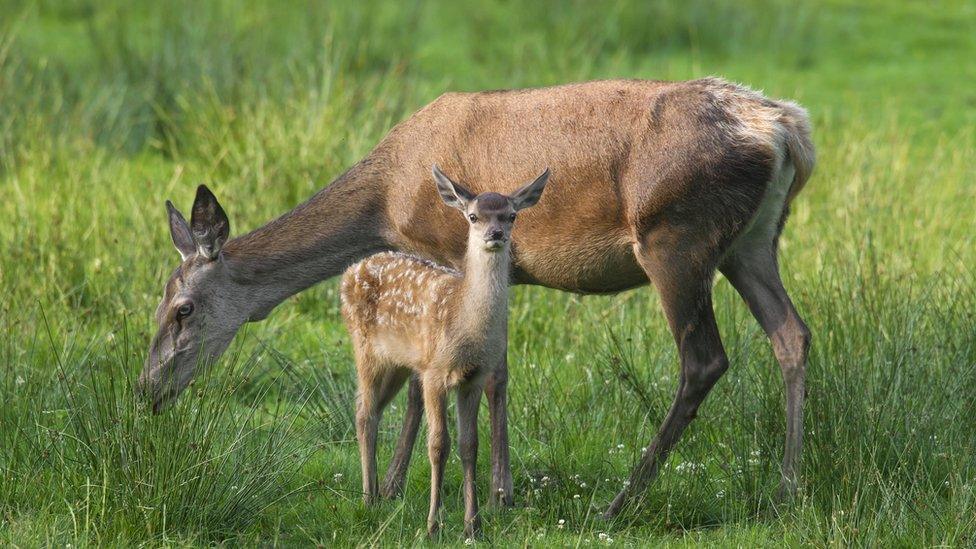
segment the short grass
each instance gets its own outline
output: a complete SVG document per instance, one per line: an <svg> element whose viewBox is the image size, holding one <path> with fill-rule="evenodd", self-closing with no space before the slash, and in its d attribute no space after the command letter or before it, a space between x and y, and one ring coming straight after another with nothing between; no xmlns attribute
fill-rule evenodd
<svg viewBox="0 0 976 549"><path fill-rule="evenodd" d="M165 231L164 198L187 207L197 182L212 184L240 233L297 204L364 155L392 125L444 91L518 87L606 77L682 79L715 73L803 103L812 112L820 160L815 176L797 202L781 244L785 281L815 336L810 363L804 486L794 507L772 506L783 437L782 384L766 340L726 281L716 282L716 312L733 365L642 502L609 524L596 519L661 419L675 386L676 356L652 290L585 298L524 286L514 292L511 325L511 432L517 508L485 511L483 541L501 546L652 545L962 546L976 544L976 407L976 85L976 7L971 2L911 3L847 1L529 2L126 2L2 0L0 4L0 477L0 543L18 545L423 545L428 466L418 450L404 498L367 509L359 501L358 460L351 429L353 370L332 281L299 295L239 336L227 358L160 418L146 417L128 391L143 359L162 282L178 260ZM447 544L461 542L460 467L452 457L446 482ZM400 414L395 408L384 423L380 465L388 458ZM483 437L480 485L487 492L487 439Z"/></svg>

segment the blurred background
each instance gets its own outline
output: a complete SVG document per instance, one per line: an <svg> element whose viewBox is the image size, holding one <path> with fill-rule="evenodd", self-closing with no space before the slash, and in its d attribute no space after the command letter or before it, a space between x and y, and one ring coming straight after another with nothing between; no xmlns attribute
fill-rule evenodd
<svg viewBox="0 0 976 549"><path fill-rule="evenodd" d="M976 2L823 1L379 1L337 2L0 0L0 528L0 541L19 545L168 543L411 544L422 542L427 464L418 452L406 498L368 511L358 503L358 464L350 427L354 375L333 281L306 291L238 338L231 364L199 383L207 387L156 422L140 414L127 388L142 362L163 283L178 261L166 227L165 198L188 210L197 183L210 184L230 216L233 233L240 234L297 205L365 155L391 127L444 92L512 88L605 78L689 79L714 74L802 104L810 111L820 163L796 203L781 245L784 280L815 335L809 377L805 490L797 507L778 512L771 504L784 431L780 377L762 332L724 281L716 283L717 316L733 364L643 504L613 525L593 521L663 417L674 390L677 357L651 290L587 299L538 288L517 288L512 308L512 431L518 510L486 514L486 539L497 544L674 543L862 545L964 545L974 542L976 434L971 429L976 385L976 207ZM455 462L448 475L449 530L461 532ZM385 422L381 467L400 415L393 409ZM487 487L487 442L483 437L480 480Z"/></svg>

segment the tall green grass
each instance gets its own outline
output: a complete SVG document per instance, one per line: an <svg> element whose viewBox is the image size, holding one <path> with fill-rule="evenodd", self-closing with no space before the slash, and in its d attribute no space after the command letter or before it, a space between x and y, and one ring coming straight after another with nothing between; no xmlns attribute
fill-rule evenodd
<svg viewBox="0 0 976 549"><path fill-rule="evenodd" d="M968 2L896 6L878 2L536 2L224 2L0 2L0 297L0 543L22 545L245 544L410 545L423 543L428 466L418 450L403 499L368 509L360 504L358 459L351 429L354 377L334 281L302 293L239 338L226 359L196 382L172 410L153 418L134 399L130 386L140 369L162 283L177 261L166 231L163 199L187 207L195 184L206 182L216 190L238 235L297 204L367 153L390 127L443 91L517 87L605 77L682 79L716 73L804 103L811 111L820 159L814 177L796 202L781 245L784 280L815 336L809 369L803 490L792 508L772 505L784 431L782 383L767 340L726 282L716 282L716 312L733 367L717 386L658 479L639 504L609 524L596 519L655 430L672 399L678 366L672 341L652 290L586 299L539 288L516 288L511 313L511 430L517 509L485 511L485 540L500 545L668 544L788 545L968 545L974 538L976 310L976 187L976 97L973 93L976 13ZM453 460L446 473L447 541L461 532L460 469ZM388 459L403 403L398 401L384 419L379 462ZM487 440L483 438L479 484L488 489Z"/></svg>
<svg viewBox="0 0 976 549"><path fill-rule="evenodd" d="M254 387L248 382L258 356L229 358L219 379L207 373L195 382L188 396L170 412L154 418L143 401L135 396L132 385L143 343L131 339L125 323L119 331L108 332L106 339L80 342L76 339L35 341L29 349L30 365L49 364L49 369L6 367L1 375L6 398L0 412L4 427L0 455L4 479L0 492L5 507L60 522L68 539L99 544L117 542L134 532L148 540L162 540L176 534L205 539L220 539L253 522L263 510L306 486L290 482L317 444L310 443L302 427L295 425L311 387L305 387L287 407L282 396L269 396L279 384L271 380ZM47 328L44 317L37 319L41 332Z"/></svg>

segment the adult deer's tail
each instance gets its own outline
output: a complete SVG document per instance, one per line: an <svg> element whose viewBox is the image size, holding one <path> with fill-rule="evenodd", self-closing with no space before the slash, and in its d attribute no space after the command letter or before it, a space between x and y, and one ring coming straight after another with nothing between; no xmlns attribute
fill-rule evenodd
<svg viewBox="0 0 976 549"><path fill-rule="evenodd" d="M783 128L785 145L788 158L792 163L795 171L794 177L787 198L788 205L800 191L808 180L814 168L816 159L815 149L811 137L811 127L807 111L793 102L779 101L781 113L779 121Z"/></svg>

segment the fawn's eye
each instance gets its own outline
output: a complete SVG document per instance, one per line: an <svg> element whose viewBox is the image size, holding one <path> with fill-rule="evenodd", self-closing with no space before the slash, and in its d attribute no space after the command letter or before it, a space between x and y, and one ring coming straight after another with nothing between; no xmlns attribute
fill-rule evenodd
<svg viewBox="0 0 976 549"><path fill-rule="evenodd" d="M516 212L509 215L509 221L514 222L517 216Z"/></svg>
<svg viewBox="0 0 976 549"><path fill-rule="evenodd" d="M476 215L474 214L470 214L469 213L468 218L472 224L473 223L476 222L478 219Z"/></svg>
<svg viewBox="0 0 976 549"><path fill-rule="evenodd" d="M188 303L181 304L177 310L177 319L180 320L189 316L193 311L193 304L188 302Z"/></svg>

